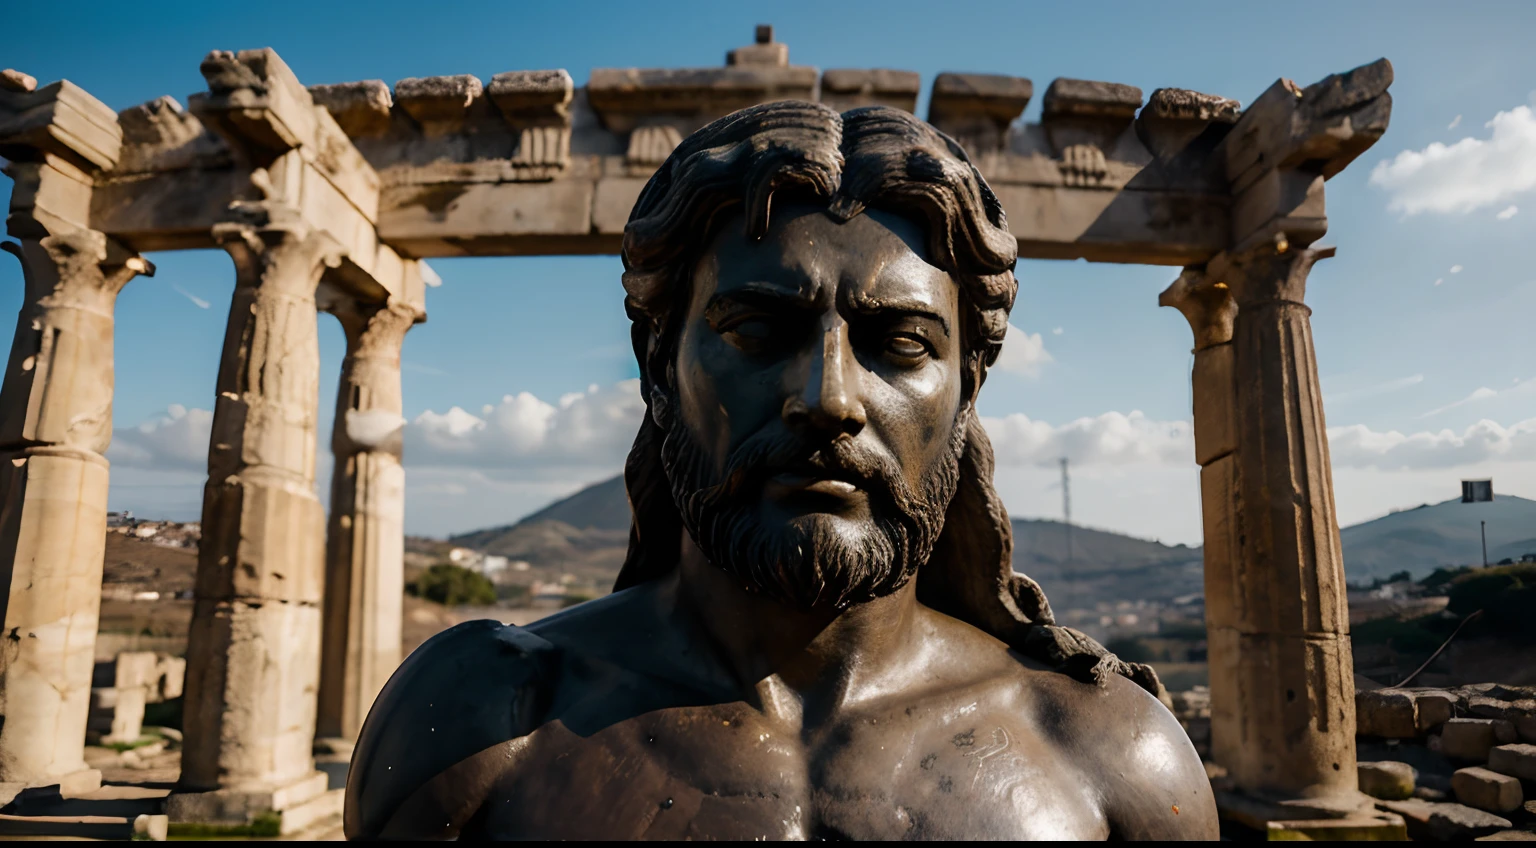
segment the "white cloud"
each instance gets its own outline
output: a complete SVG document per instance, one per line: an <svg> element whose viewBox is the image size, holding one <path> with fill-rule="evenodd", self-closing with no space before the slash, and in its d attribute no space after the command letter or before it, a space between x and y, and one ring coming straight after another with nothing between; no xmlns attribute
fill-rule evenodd
<svg viewBox="0 0 1536 848"><path fill-rule="evenodd" d="M200 308L206 310L211 307L211 303L190 293L178 285L172 285L173 290L185 297L195 305Z"/></svg>
<svg viewBox="0 0 1536 848"><path fill-rule="evenodd" d="M1030 377L1038 377L1043 366L1055 360L1045 348L1042 335L1038 333L1031 334L1011 324L1006 333L1002 349L994 369Z"/></svg>
<svg viewBox="0 0 1536 848"><path fill-rule="evenodd" d="M1406 435L1397 431L1375 432L1361 424L1328 429L1331 458L1335 467L1375 468L1381 470L1445 468L1491 461L1519 462L1536 460L1536 418L1519 422L1507 428L1485 418L1460 433L1447 429L1436 432L1423 431Z"/></svg>
<svg viewBox="0 0 1536 848"><path fill-rule="evenodd" d="M1436 141L1420 151L1404 150L1392 159L1377 163L1371 174L1369 183L1390 192L1388 210L1412 216L1421 212L1465 213L1500 202L1536 187L1536 115L1530 106L1523 105L1499 113L1484 126L1492 130L1489 139L1465 138L1449 146Z"/></svg>
<svg viewBox="0 0 1536 848"><path fill-rule="evenodd" d="M1061 335L1065 332L1063 327L1056 327L1051 331L1055 335Z"/></svg>
<svg viewBox="0 0 1536 848"><path fill-rule="evenodd" d="M1459 264L1455 264L1449 269L1449 273L1454 275L1459 273L1463 270L1463 266Z"/></svg>
<svg viewBox="0 0 1536 848"><path fill-rule="evenodd" d="M1454 130L1461 122L1463 115L1457 114L1447 127L1447 130Z"/></svg>
<svg viewBox="0 0 1536 848"><path fill-rule="evenodd" d="M1519 212L1519 208L1515 205L1512 204L1501 211L1494 217L1499 220L1507 220L1512 218Z"/></svg>
<svg viewBox="0 0 1536 848"><path fill-rule="evenodd" d="M1435 286L1439 286L1443 284L1443 278L1437 278L1434 283Z"/></svg>
<svg viewBox="0 0 1536 848"><path fill-rule="evenodd" d="M999 465L1054 465L1064 456L1075 464L1090 465L1113 464L1192 464L1194 454L1191 424L1186 421L1161 422L1150 420L1139 410L1128 414L1109 412L1093 418L1082 418L1057 427L1018 413L999 418L983 417L982 422L988 433Z"/></svg>
<svg viewBox="0 0 1536 848"><path fill-rule="evenodd" d="M404 429L406 466L464 466L482 469L542 469L603 466L611 468L621 466L645 411L638 380L627 380L606 388L590 385L586 392L566 394L553 405L526 392L504 396L499 403L483 405L479 416L456 406L443 413L424 411Z"/></svg>
<svg viewBox="0 0 1536 848"><path fill-rule="evenodd" d="M134 427L116 429L105 457L114 465L153 470L206 472L211 431L212 412L201 409L189 409L174 403L167 410L167 415L148 420Z"/></svg>

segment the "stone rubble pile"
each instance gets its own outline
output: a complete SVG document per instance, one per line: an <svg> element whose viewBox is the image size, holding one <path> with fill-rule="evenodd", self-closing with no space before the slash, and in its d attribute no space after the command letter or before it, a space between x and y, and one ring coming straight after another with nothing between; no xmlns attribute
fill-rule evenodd
<svg viewBox="0 0 1536 848"><path fill-rule="evenodd" d="M1378 799L1378 807L1402 815L1414 840L1462 840L1493 836L1500 839L1536 838L1536 789L1536 688L1480 684L1451 688L1384 688L1356 693L1360 790Z"/></svg>

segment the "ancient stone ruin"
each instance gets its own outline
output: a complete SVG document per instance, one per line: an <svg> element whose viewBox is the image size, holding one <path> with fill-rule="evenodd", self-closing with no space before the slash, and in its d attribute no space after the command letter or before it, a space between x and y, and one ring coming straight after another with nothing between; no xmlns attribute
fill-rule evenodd
<svg viewBox="0 0 1536 848"><path fill-rule="evenodd" d="M42 86L15 70L0 75L0 153L15 184L6 228L25 269L26 292L0 398L1 573L6 580L0 782L86 793L101 779L84 761L101 582L112 425L114 298L135 276L154 274L144 252L221 247L233 258L235 290L217 383L186 686L181 783L166 805L173 821L223 821L276 812L286 832L338 806L311 754L317 737L354 738L373 698L400 660L403 502L399 352L404 334L423 319L434 256L616 254L628 214L646 180L684 135L731 111L765 101L806 98L844 109L876 103L914 110L921 81L912 71L799 67L765 27L754 44L731 51L723 68L593 70L582 88L562 69L304 86L272 49L211 52L200 65L208 90L113 111L67 80ZM1249 103L1178 89L1057 78L1046 87L1040 124L1018 121L1036 91L1028 78L941 73L931 87L927 119L962 143L1001 200L1023 257L1154 264L1183 269L1159 301L1187 316L1194 334L1194 430L1202 480L1210 657L1210 752L1231 776L1221 804L1258 820L1331 818L1374 827L1357 787L1354 688L1339 540L1305 287L1309 269L1327 256L1324 183L1372 145L1388 127L1392 67L1384 59L1303 87L1282 78ZM314 490L319 398L318 312L340 320L348 342L330 447L336 458L328 521Z"/></svg>

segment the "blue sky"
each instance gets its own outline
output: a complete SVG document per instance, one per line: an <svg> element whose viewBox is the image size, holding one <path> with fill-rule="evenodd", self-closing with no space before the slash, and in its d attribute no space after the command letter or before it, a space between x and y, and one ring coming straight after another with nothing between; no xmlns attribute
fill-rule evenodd
<svg viewBox="0 0 1536 848"><path fill-rule="evenodd" d="M951 3L822 3L710 3L374 4L369 8L302 4L71 4L67 14L32 3L7 12L0 62L48 81L66 77L117 110L169 93L181 100L204 87L197 63L208 50L273 46L306 84L521 69L564 67L582 84L592 67L719 66L727 49L749 42L754 23L772 23L796 65L909 68L930 79L945 69L1030 76L1039 92L1056 76L1198 89L1250 102L1281 75L1306 84L1386 55L1397 70L1391 131L1328 187L1329 235L1339 254L1313 271L1308 292L1333 444L1340 516L1345 524L1457 494L1461 476L1493 476L1496 491L1536 497L1536 275L1527 246L1536 243L1535 3L1317 3ZM404 373L410 478L407 524L412 532L440 534L510 521L563 493L618 471L636 405L619 384L636 373L628 354L617 257L434 260L444 284L428 293L429 320L407 338ZM1014 368L993 373L981 407L998 429L1000 490L1015 514L1059 516L1058 453L1072 456L1074 517L1087 524L1170 541L1199 542L1197 477L1188 445L1190 334L1182 317L1155 304L1177 268L1021 261ZM113 507L183 518L196 517L200 495L197 411L209 409L233 277L228 257L214 252L152 254L159 274L132 282L119 299ZM327 433L343 338L332 320L322 315L322 434ZM20 306L21 278L16 262L0 258L0 313ZM0 343L9 345L10 321L0 321Z"/></svg>

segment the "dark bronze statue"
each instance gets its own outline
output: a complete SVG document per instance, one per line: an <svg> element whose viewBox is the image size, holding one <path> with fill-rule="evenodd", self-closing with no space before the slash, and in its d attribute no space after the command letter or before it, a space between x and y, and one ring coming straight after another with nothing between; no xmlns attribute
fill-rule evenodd
<svg viewBox="0 0 1536 848"><path fill-rule="evenodd" d="M628 557L613 594L521 628L479 620L432 638L403 663L377 701L362 733L347 785L346 832L351 838L796 838L915 839L1214 838L1218 830L1210 786L1194 748L1156 694L1162 690L1150 668L1121 662L1082 634L1056 625L1040 587L1010 568L1010 524L992 485L992 453L973 402L1000 349L1015 293L1016 248L996 199L956 143L906 112L876 107L838 114L816 103L780 102L737 112L693 134L678 147L642 192L624 234L624 283L648 411L624 472L634 516Z"/></svg>

